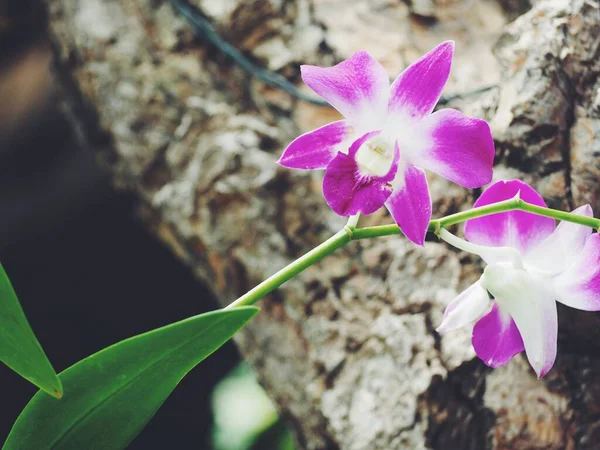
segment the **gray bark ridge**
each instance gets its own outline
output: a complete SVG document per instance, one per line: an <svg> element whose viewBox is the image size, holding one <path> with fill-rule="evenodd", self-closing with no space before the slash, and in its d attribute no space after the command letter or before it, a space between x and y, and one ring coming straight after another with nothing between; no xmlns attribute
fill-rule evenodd
<svg viewBox="0 0 600 450"><path fill-rule="evenodd" d="M490 371L474 357L468 329L440 337L434 330L448 301L477 278L480 268L477 260L432 241L420 249L399 237L353 243L288 283L261 303L262 313L238 338L239 347L293 429L300 447L310 449L592 449L600 446L600 361L598 357L599 315L560 308L559 356L555 367L544 380L537 380L522 355L503 368ZM116 186L136 192L143 221L210 287L223 306L332 234L345 223L328 209L320 191L322 174L289 172L274 164L285 145L298 134L338 117L330 110L294 100L288 95L258 83L194 36L168 3L133 0L50 0L49 5L55 48L55 71L58 96L83 143L95 149L113 175ZM588 202L599 212L600 54L600 7L595 0L540 0L532 7L521 1L391 2L386 1L272 0L195 1L196 5L224 37L258 63L299 83L298 63L330 65L366 47L393 75L444 38L457 39L457 53L447 93L454 94L490 85L497 86L486 93L453 101L451 105L491 121L497 143L496 178L520 177L535 186L552 206L566 208ZM471 205L475 194L433 176L430 180L435 214L442 215ZM383 210L364 219L364 223L390 223Z"/></svg>

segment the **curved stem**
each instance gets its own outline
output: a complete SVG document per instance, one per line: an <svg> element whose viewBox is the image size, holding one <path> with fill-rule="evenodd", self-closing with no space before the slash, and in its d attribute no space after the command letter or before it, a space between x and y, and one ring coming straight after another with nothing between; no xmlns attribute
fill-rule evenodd
<svg viewBox="0 0 600 450"><path fill-rule="evenodd" d="M501 258L512 263L513 267L521 269L523 268L523 262L520 253L514 248L506 246L502 246L496 247L480 245L473 243L457 237L444 228L442 228L439 233L439 237L457 249L480 256L489 264L490 258Z"/></svg>
<svg viewBox="0 0 600 450"><path fill-rule="evenodd" d="M352 240L352 231L348 228L344 228L327 240L262 282L242 296L227 306L225 309L229 309L241 306L251 305L266 296L278 287L304 270Z"/></svg>
<svg viewBox="0 0 600 450"><path fill-rule="evenodd" d="M360 213L358 213L348 218L347 227L357 227L360 216Z"/></svg>
<svg viewBox="0 0 600 450"><path fill-rule="evenodd" d="M594 228L597 232L600 227L600 219L592 217L582 216L558 210L550 209L527 203L521 200L520 199L519 210L543 216L554 218L558 220L570 222Z"/></svg>
<svg viewBox="0 0 600 450"><path fill-rule="evenodd" d="M253 304L270 293L278 287L304 270L353 240L403 234L401 230L396 224L359 228L355 228L352 217L348 225L330 238L259 284L251 290L226 307L226 309ZM461 223L467 220L509 211L518 210L590 227L599 230L600 226L600 219L576 215L566 212L530 204L517 197L511 199L457 213L438 219L430 220L428 231L434 233L439 236L440 230L452 225Z"/></svg>
<svg viewBox="0 0 600 450"><path fill-rule="evenodd" d="M600 230L600 219L584 216L576 215L562 211L530 204L518 198L511 199L479 207L453 214L447 216L439 219L434 219L430 221L428 231L439 235L440 229L464 222L468 220L509 211L518 210L563 221L567 221ZM353 234L353 239L361 239L402 234L400 228L395 224L361 228L355 230Z"/></svg>

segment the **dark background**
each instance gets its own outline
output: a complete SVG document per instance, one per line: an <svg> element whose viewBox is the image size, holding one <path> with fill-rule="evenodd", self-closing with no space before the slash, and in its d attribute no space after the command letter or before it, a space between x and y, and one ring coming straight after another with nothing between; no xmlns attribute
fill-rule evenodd
<svg viewBox="0 0 600 450"><path fill-rule="evenodd" d="M172 254L145 231L136 219L134 201L127 194L116 192L88 149L77 148L68 125L58 109L51 87L49 67L51 60L44 27L43 9L33 7L32 1L8 2L0 4L0 259L10 278L32 327L55 369L61 371L86 356L127 337L215 308L214 300ZM186 377L130 447L134 449L165 448L207 448L211 421L209 394L218 380L239 362L239 356L230 342ZM0 363L0 383L3 391L0 409L0 442L4 441L17 416L37 389Z"/></svg>

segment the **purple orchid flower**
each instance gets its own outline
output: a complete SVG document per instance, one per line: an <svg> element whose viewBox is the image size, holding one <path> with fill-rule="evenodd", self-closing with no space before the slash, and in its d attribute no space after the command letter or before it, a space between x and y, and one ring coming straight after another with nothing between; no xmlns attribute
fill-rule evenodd
<svg viewBox="0 0 600 450"><path fill-rule="evenodd" d="M487 265L481 278L448 305L438 331L445 332L459 328L477 320L473 329L472 341L476 354L490 367L504 366L515 355L524 350L538 377L544 376L554 364L557 348L557 301L574 308L590 311L600 311L600 236L588 227L562 221L556 228L554 219L519 211L510 211L466 221L464 233L469 242L460 239L445 230L441 230L441 237L454 246L481 256ZM475 207L491 204L517 196L531 204L546 207L544 200L537 192L524 182L513 180L497 182L487 189L475 203ZM572 214L593 217L593 212L588 204L574 210ZM490 300L489 293L495 298Z"/></svg>
<svg viewBox="0 0 600 450"><path fill-rule="evenodd" d="M297 138L286 148L279 162L282 166L295 169L327 169L322 185L326 201L337 214L349 216L359 213L370 214L385 205L406 236L415 243L423 245L432 209L424 168L430 170L467 188L476 188L491 182L494 153L494 146L489 126L485 121L468 117L456 110L445 109L432 113L450 73L454 43L449 41L441 44L403 71L390 86L389 79L383 67L365 51L357 52L349 59L329 68L302 65L301 74L305 83L341 113L346 119L331 123Z"/></svg>

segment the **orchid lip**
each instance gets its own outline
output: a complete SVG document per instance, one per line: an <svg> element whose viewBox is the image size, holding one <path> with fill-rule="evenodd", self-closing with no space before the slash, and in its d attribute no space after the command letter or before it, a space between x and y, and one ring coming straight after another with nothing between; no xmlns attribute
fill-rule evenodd
<svg viewBox="0 0 600 450"><path fill-rule="evenodd" d="M385 176L389 171L394 161L395 154L393 146L388 140L379 135L368 137L356 151L355 157L360 169L366 175Z"/></svg>

